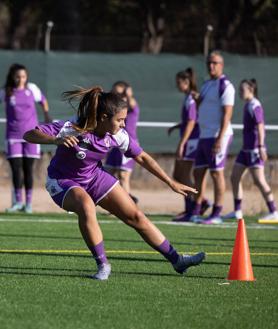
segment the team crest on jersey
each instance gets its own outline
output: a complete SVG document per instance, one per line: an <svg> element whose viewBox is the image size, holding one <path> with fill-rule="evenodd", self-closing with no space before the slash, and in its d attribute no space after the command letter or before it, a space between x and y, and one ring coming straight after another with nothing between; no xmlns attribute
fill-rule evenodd
<svg viewBox="0 0 278 329"><path fill-rule="evenodd" d="M76 157L81 160L84 160L82 159L86 158L86 153L84 151L80 151L76 153Z"/></svg>
<svg viewBox="0 0 278 329"><path fill-rule="evenodd" d="M32 93L28 90L26 90L25 93L26 96L30 96L31 94Z"/></svg>
<svg viewBox="0 0 278 329"><path fill-rule="evenodd" d="M109 136L107 136L104 138L104 142L106 146L106 147L110 147L111 143L111 140Z"/></svg>

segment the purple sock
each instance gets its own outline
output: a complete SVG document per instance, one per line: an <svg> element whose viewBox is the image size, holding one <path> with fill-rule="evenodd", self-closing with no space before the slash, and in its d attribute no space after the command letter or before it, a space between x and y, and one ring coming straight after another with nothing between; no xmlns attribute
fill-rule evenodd
<svg viewBox="0 0 278 329"><path fill-rule="evenodd" d="M27 205L31 205L32 201L32 189L28 189L25 191L26 197L26 203Z"/></svg>
<svg viewBox="0 0 278 329"><path fill-rule="evenodd" d="M234 202L234 209L235 211L240 210L241 210L241 207L242 199L236 199L235 197Z"/></svg>
<svg viewBox="0 0 278 329"><path fill-rule="evenodd" d="M201 206L204 207L210 206L208 199L205 199L205 197L202 201Z"/></svg>
<svg viewBox="0 0 278 329"><path fill-rule="evenodd" d="M268 208L270 213L272 213L276 211L276 207L274 201L268 201L267 204Z"/></svg>
<svg viewBox="0 0 278 329"><path fill-rule="evenodd" d="M193 200L189 197L185 197L185 209L187 213L191 212L193 203Z"/></svg>
<svg viewBox="0 0 278 329"><path fill-rule="evenodd" d="M15 189L15 199L17 203L22 203L22 190L21 188L19 189Z"/></svg>
<svg viewBox="0 0 278 329"><path fill-rule="evenodd" d="M196 216L200 215L201 208L201 204L199 204L195 202L192 204L192 215L198 215Z"/></svg>
<svg viewBox="0 0 278 329"><path fill-rule="evenodd" d="M159 246L155 248L158 251L169 261L173 264L177 263L179 256L177 252L167 239L165 239L163 243Z"/></svg>
<svg viewBox="0 0 278 329"><path fill-rule="evenodd" d="M104 246L104 245L103 241L96 245L97 246L91 247L89 248L93 255L96 261L97 265L104 264L104 263L107 264L108 262L105 251Z"/></svg>
<svg viewBox="0 0 278 329"><path fill-rule="evenodd" d="M212 213L210 217L219 217L223 207L222 206L218 206L214 204L213 207Z"/></svg>

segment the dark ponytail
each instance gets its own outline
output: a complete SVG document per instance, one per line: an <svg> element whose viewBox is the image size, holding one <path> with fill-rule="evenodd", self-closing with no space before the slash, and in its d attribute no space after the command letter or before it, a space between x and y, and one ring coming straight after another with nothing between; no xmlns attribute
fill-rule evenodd
<svg viewBox="0 0 278 329"><path fill-rule="evenodd" d="M257 82L255 78L250 78L252 79L245 79L241 81L241 84L245 83L246 84L249 86L253 93L255 97L258 97L258 86Z"/></svg>
<svg viewBox="0 0 278 329"><path fill-rule="evenodd" d="M113 117L116 113L127 107L127 104L122 99L119 95L110 92L106 94L103 90L101 86L95 86L87 89L81 88L71 91L67 91L62 94L64 100L68 101L73 107L72 102L76 100L79 101L77 112L77 121L75 127L78 130L83 132L90 131L94 131L100 118L101 114L106 114L109 119Z"/></svg>
<svg viewBox="0 0 278 329"><path fill-rule="evenodd" d="M8 97L12 96L13 90L15 87L16 89L16 83L14 77L15 73L20 70L25 70L28 77L28 72L25 66L20 64L15 63L10 66L6 79L5 85L4 86L5 92Z"/></svg>
<svg viewBox="0 0 278 329"><path fill-rule="evenodd" d="M189 85L190 91L197 92L197 80L195 72L192 67L189 67L183 71L178 72L176 75L176 79L183 80L189 80Z"/></svg>

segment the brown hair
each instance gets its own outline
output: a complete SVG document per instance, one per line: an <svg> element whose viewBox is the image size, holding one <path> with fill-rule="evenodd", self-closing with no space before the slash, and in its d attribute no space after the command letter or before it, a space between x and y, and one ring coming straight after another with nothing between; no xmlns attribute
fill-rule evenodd
<svg viewBox="0 0 278 329"><path fill-rule="evenodd" d="M241 81L241 84L245 83L246 84L249 86L253 93L255 97L258 97L258 86L257 82L255 78L250 78L252 79L245 79Z"/></svg>
<svg viewBox="0 0 278 329"><path fill-rule="evenodd" d="M189 67L183 71L178 72L176 75L176 79L183 80L189 80L189 85L190 91L198 92L197 91L197 81L195 71L190 67Z"/></svg>
<svg viewBox="0 0 278 329"><path fill-rule="evenodd" d="M127 103L118 95L114 93L110 92L104 92L101 86L94 86L87 89L83 88L75 89L77 90L67 91L62 94L64 100L68 101L73 107L72 102L77 100L79 102L77 110L77 121L75 127L77 130L85 132L86 131L93 131L97 126L97 122L99 121L102 114L106 114L109 119L113 117L117 113L127 107Z"/></svg>
<svg viewBox="0 0 278 329"><path fill-rule="evenodd" d="M13 90L16 86L16 83L14 77L17 71L22 70L24 70L26 73L28 78L28 75L27 68L23 65L15 63L10 66L6 79L5 85L4 86L6 95L9 97L12 96L13 92Z"/></svg>

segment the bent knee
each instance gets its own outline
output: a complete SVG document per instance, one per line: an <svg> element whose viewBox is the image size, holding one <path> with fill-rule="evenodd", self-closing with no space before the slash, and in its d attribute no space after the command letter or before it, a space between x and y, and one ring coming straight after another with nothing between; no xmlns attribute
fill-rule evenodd
<svg viewBox="0 0 278 329"><path fill-rule="evenodd" d="M144 214L141 210L137 209L134 213L130 215L126 222L129 226L136 228L142 228L145 224L145 220L146 218Z"/></svg>

